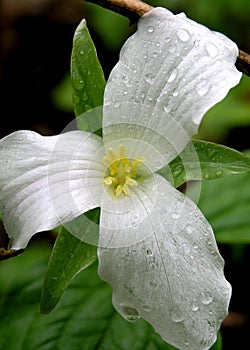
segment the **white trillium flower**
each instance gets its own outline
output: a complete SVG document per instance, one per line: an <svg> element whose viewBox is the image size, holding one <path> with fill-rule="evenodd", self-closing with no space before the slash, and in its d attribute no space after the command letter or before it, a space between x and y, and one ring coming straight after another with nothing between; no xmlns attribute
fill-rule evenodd
<svg viewBox="0 0 250 350"><path fill-rule="evenodd" d="M32 131L17 131L1 140L0 201L4 224L11 239L12 250L24 248L35 233L50 229L71 221L93 208L101 207L98 250L99 276L113 287L113 305L128 321L142 317L149 322L164 340L180 349L208 349L214 342L221 323L227 313L232 288L223 275L224 262L218 251L211 227L197 207L190 199L171 186L157 171L177 156L183 149L192 135L196 133L204 113L211 107L225 97L230 88L239 82L241 75L234 66L238 51L236 45L226 37L190 20L184 14L174 15L164 8L156 8L146 14L139 20L137 32L127 40L121 51L119 62L112 71L105 90L103 114L103 139L91 133L82 131L72 131L57 136L43 137Z"/></svg>

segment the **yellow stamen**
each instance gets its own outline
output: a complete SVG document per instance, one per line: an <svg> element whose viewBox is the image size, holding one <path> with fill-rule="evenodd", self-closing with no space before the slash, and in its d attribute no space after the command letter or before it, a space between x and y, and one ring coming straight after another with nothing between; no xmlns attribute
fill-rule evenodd
<svg viewBox="0 0 250 350"><path fill-rule="evenodd" d="M138 168L145 160L145 158L140 156L133 161L127 158L124 145L119 145L118 154L112 149L108 149L106 156L103 157L103 161L107 168L107 175L104 179L104 184L113 188L115 197L119 197L122 193L128 197L130 194L130 188L136 187L138 184L137 182L142 180L144 178L140 175L138 175Z"/></svg>

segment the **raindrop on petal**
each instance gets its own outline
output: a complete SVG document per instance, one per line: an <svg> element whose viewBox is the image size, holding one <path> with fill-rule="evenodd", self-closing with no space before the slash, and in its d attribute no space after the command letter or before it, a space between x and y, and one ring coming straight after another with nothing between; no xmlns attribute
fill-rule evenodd
<svg viewBox="0 0 250 350"><path fill-rule="evenodd" d="M149 257L153 256L153 254L152 250L148 248L146 251L147 256Z"/></svg>
<svg viewBox="0 0 250 350"><path fill-rule="evenodd" d="M211 87L207 84L208 83L204 81L200 83L196 86L196 90L199 95L199 96L203 96L206 95L210 88Z"/></svg>
<svg viewBox="0 0 250 350"><path fill-rule="evenodd" d="M174 323L178 323L183 321L184 318L181 312L179 311L181 310L172 310L171 313L171 318Z"/></svg>
<svg viewBox="0 0 250 350"><path fill-rule="evenodd" d="M148 25L147 30L149 33L153 33L154 31L154 27L153 26L149 26Z"/></svg>
<svg viewBox="0 0 250 350"><path fill-rule="evenodd" d="M133 322L139 319L140 317L140 316L137 311L137 310L128 306L123 306L121 311L122 315L126 318L127 321Z"/></svg>
<svg viewBox="0 0 250 350"><path fill-rule="evenodd" d="M146 312L150 312L152 308L150 305L144 304L143 306L142 304L142 309Z"/></svg>
<svg viewBox="0 0 250 350"><path fill-rule="evenodd" d="M172 213L172 218L176 220L180 218L181 217L180 213L177 212L173 212L175 213Z"/></svg>
<svg viewBox="0 0 250 350"><path fill-rule="evenodd" d="M178 73L177 69L174 69L170 75L167 81L168 82L173 82L176 78Z"/></svg>
<svg viewBox="0 0 250 350"><path fill-rule="evenodd" d="M178 29L177 34L180 40L184 42L188 41L190 39L190 35L188 31L185 29Z"/></svg>
<svg viewBox="0 0 250 350"><path fill-rule="evenodd" d="M218 54L218 48L212 43L208 43L205 48L206 48L206 50L208 54L211 58L215 58Z"/></svg>
<svg viewBox="0 0 250 350"><path fill-rule="evenodd" d="M212 293L208 291L205 291L201 293L201 302L205 305L210 305L208 304L212 303L213 299L213 297Z"/></svg>
<svg viewBox="0 0 250 350"><path fill-rule="evenodd" d="M197 310L198 312L199 308L198 301L196 297L194 297L192 301L191 307L192 311L196 312Z"/></svg>

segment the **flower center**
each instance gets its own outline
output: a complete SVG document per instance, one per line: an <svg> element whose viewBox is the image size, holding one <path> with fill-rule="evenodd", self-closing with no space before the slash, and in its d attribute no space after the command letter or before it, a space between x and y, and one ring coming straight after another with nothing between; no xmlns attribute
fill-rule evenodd
<svg viewBox="0 0 250 350"><path fill-rule="evenodd" d="M139 180L140 182L143 178L138 172L139 166L145 161L145 157L137 157L134 161L127 158L124 145L120 144L118 154L111 148L107 150L106 154L103 158L103 162L108 168L104 179L104 183L114 189L114 195L117 197L123 194L129 196L131 187L136 187Z"/></svg>

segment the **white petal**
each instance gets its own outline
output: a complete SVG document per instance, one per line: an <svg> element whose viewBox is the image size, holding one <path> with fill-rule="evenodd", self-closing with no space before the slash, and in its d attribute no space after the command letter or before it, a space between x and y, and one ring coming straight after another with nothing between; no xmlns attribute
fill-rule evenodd
<svg viewBox="0 0 250 350"><path fill-rule="evenodd" d="M73 219L82 213L98 206L96 193L102 193L104 168L100 156L94 157L102 146L101 138L86 132L74 131L56 136L44 137L34 132L28 131L18 131L6 137L0 141L1 156L0 161L2 171L0 175L0 204L3 215L4 224L11 239L12 249L20 249L25 247L32 236L37 232L51 229Z"/></svg>
<svg viewBox="0 0 250 350"><path fill-rule="evenodd" d="M190 136L196 133L204 113L210 108L225 97L230 88L238 83L242 75L234 66L238 52L237 46L224 35L214 32L182 15L174 15L168 10L161 8L156 8L146 14L139 20L137 32L127 40L121 51L119 62L112 71L105 90L104 107L104 141L108 142L113 138L111 124L122 124L126 130L127 137L130 133L129 129L124 123L139 125L144 129L137 137L149 142L145 129L151 130L160 136L153 138L152 144L164 154L168 161L176 156L176 151L180 152L185 146L188 138L183 136L186 132Z"/></svg>
<svg viewBox="0 0 250 350"><path fill-rule="evenodd" d="M148 229L144 226L142 231L141 226L137 227L142 237L141 242L127 247L113 249L103 248L98 248L99 262L99 276L113 287L113 303L116 309L127 319L135 319L141 316L151 324L164 340L180 349L193 350L209 349L215 341L218 329L227 312L231 292L231 288L223 273L224 262L218 251L211 227L197 207L192 201L169 185L166 181L157 174L155 178L158 188L156 198L155 207L149 211ZM117 241L126 234L126 230L121 229L116 231ZM108 238L100 226L100 236ZM151 236L147 232L151 230Z"/></svg>

